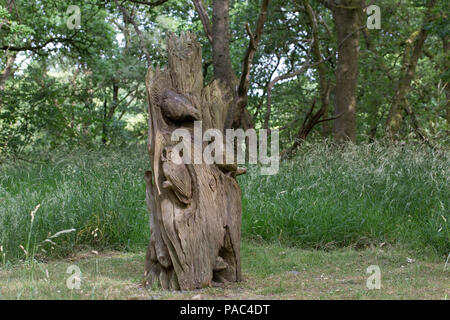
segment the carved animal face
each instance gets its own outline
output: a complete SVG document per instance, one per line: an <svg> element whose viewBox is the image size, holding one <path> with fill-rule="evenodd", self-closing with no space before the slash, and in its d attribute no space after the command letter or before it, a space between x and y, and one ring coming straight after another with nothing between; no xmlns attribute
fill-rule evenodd
<svg viewBox="0 0 450 320"><path fill-rule="evenodd" d="M183 157L183 149L178 149L173 146L167 146L162 149L162 150L160 158L163 163L171 162L177 164L181 164L184 158Z"/></svg>
<svg viewBox="0 0 450 320"><path fill-rule="evenodd" d="M167 146L163 148L161 155L161 161L165 162L169 162L172 161L172 157L173 153L172 146Z"/></svg>

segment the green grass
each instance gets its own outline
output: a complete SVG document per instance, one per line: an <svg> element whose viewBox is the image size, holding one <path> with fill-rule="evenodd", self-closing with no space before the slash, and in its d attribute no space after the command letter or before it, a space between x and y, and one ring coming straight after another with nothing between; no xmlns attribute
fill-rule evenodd
<svg viewBox="0 0 450 320"><path fill-rule="evenodd" d="M284 247L277 245L256 245L250 242L244 241L242 247L243 282L228 284L223 288L209 288L187 292L173 292L158 290L149 290L142 288L144 253L102 252L98 255L87 251L77 253L63 260L52 260L46 263L38 262L0 268L0 299L199 299L448 299L450 292L450 271L448 266L444 270L444 262L430 262L414 256L400 247L371 248L360 250L345 248L328 251L323 250L319 251ZM379 265L381 274L381 288L369 290L366 285L369 275L365 272L370 265ZM66 272L70 265L77 265L82 273L79 290L69 290L66 284L71 275Z"/></svg>
<svg viewBox="0 0 450 320"><path fill-rule="evenodd" d="M119 150L90 153L80 151L53 157L51 161L38 164L32 164L25 162L3 164L0 169L0 242L6 255L6 260L15 261L20 258L24 258L24 252L19 248L26 245L30 228L30 212L40 203L40 208L36 211L31 241L33 249L40 245L35 255L43 257L68 254L84 246L122 250L141 248L147 244L149 236L149 222L145 201L145 184L143 180L143 173L147 165L144 147L135 149ZM60 231L75 228L75 232L65 234L55 239L53 244L44 241L50 236Z"/></svg>
<svg viewBox="0 0 450 320"><path fill-rule="evenodd" d="M256 167L240 180L243 192L243 229L244 236L271 242L279 242L285 245L327 249L346 246L362 247L373 244L401 244L423 252L432 252L440 256L450 253L449 217L450 195L449 183L450 175L449 152L437 151L417 147L397 148L384 148L374 145L349 147L343 151L330 150L326 145L313 145L306 149L290 162L282 164L277 175L264 177L260 175Z"/></svg>
<svg viewBox="0 0 450 320"><path fill-rule="evenodd" d="M379 146L354 146L342 151L332 150L323 144L306 147L292 162L282 163L278 175L260 177L258 168L250 168L249 173L239 178L243 196L243 238L301 248L328 249L339 247L366 247L372 245L401 245L421 254L430 254L444 261L450 251L449 220L449 186L450 168L449 153L445 151L432 151L422 147L383 148ZM145 146L91 152L79 150L73 152L48 155L50 159L42 161L37 157L30 159L36 163L21 161L5 161L0 166L0 245L2 249L0 260L4 263L26 260L32 255L40 261L49 257L66 256L84 248L130 251L142 250L149 238L148 215L145 203L145 186L143 175L149 164ZM65 233L49 242L45 240L55 233L74 228L74 232ZM31 232L30 213L40 203L40 207L36 213ZM20 246L27 248L28 257Z"/></svg>

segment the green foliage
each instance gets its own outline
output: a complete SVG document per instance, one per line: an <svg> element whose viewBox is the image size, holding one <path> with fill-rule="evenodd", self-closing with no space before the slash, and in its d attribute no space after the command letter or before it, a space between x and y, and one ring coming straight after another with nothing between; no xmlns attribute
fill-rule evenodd
<svg viewBox="0 0 450 320"><path fill-rule="evenodd" d="M147 65L142 46L148 48L153 66L166 64L165 37L170 32L192 31L198 34L203 48L205 84L213 79L211 47L191 1L171 0L156 8L125 1L120 2L132 16L144 39L139 39L133 24L126 19L113 1L77 0L69 4L79 6L81 13L81 28L72 30L67 27L67 3L54 0L36 1L14 0L15 7L9 10L4 0L0 4L0 71L4 71L9 55L16 54L12 76L7 79L4 92L0 90L0 150L4 153L29 152L36 149L52 150L60 145L93 147L102 144L122 144L145 141L145 120L135 126L136 119L145 119L147 103L144 82ZM384 137L386 119L402 69L401 65L405 42L412 33L424 27L429 33L408 98L424 133L436 143L448 144L447 99L445 92L449 78L448 64L449 54L443 51L441 40L449 34L448 12L449 4L445 1L438 2L429 21L425 21L426 1L402 1L394 8L390 0L377 1L381 9L381 30L367 30L367 34L361 36L360 49L357 116L358 120L358 143ZM252 65L248 105L257 128L262 126L266 117L266 91L268 83L276 76L297 70L311 59L311 28L300 1L271 0L263 34ZM272 108L269 125L273 128L282 128L281 144L284 149L290 147L311 105L316 101L316 111L320 106L320 92L316 67L303 74L276 84L272 93ZM230 53L234 71L239 77L242 67L243 57L250 40L244 26L247 21L254 30L261 0L230 1ZM335 86L336 52L337 46L332 13L318 1L309 2L317 16L321 49L328 79ZM400 134L404 141L417 140L409 121L404 121ZM322 125L317 125L307 139L318 140L330 137L322 132ZM330 110L324 117L332 117L334 94L332 90L330 100ZM212 1L205 1L207 10L211 17ZM362 13L361 23L365 24L365 17Z"/></svg>

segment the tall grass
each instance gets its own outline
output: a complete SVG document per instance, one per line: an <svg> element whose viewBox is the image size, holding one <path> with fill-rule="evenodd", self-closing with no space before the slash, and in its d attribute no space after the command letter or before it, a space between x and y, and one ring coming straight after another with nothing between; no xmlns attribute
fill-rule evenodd
<svg viewBox="0 0 450 320"><path fill-rule="evenodd" d="M16 260L24 256L20 246L29 243L31 247L40 245L36 256L65 255L82 246L98 248L130 249L143 246L147 243L149 235L148 214L145 203L145 185L142 174L147 166L145 149L140 147L138 149L110 150L93 152L81 151L55 156L49 161L39 164L21 163L3 163L0 168L0 242L8 260ZM30 224L30 213L40 203L40 209L35 214L31 240L28 239ZM73 228L77 231L61 235L53 241L44 241L57 232Z"/></svg>
<svg viewBox="0 0 450 320"><path fill-rule="evenodd" d="M240 180L243 191L243 227L246 236L271 241L279 241L286 244L318 248L331 248L337 246L362 246L374 244L401 244L419 250L432 250L440 256L450 252L449 218L450 197L449 188L450 170L449 153L444 151L432 151L428 148L415 146L385 148L374 144L366 146L351 146L342 151L336 151L325 145L313 145L306 148L291 161L282 164L279 173L273 176L261 177L255 167L246 177Z"/></svg>
<svg viewBox="0 0 450 320"><path fill-rule="evenodd" d="M239 178L243 196L243 237L249 239L262 239L299 247L328 248L339 246L378 244L404 244L416 250L430 250L442 256L450 252L449 219L449 153L413 147L387 149L377 146L354 146L342 151L331 150L325 144L306 147L293 161L282 163L278 175L260 177L258 168L250 168L248 174ZM9 161L0 165L0 241L2 261L15 261L26 258L20 246L25 247L38 258L68 254L84 246L97 249L108 248L123 250L142 249L147 243L149 236L148 214L145 203L145 186L143 175L149 164L145 146L89 152L80 150L67 154L52 155L50 160L34 163ZM30 213L38 204L40 209L34 213L34 224L30 224ZM76 231L64 233L46 242L55 233L72 229Z"/></svg>

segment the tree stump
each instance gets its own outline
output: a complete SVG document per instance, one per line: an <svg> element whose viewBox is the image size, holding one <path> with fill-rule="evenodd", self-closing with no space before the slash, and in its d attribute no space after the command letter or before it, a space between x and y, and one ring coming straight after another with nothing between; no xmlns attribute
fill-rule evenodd
<svg viewBox="0 0 450 320"><path fill-rule="evenodd" d="M185 129L194 138L194 121L202 121L203 132L211 127L223 131L227 112L232 102L229 94L221 83L214 81L203 88L202 59L201 48L194 35L189 33L180 36L170 35L167 40L168 66L165 70L149 68L146 78L146 84L149 103L149 111L148 148L152 170L146 172L145 178L147 187L146 198L149 211L151 236L147 251L145 269L145 285L159 284L163 289L178 290L189 290L241 280L240 256L241 206L241 192L235 176L241 173L236 166L199 163L188 164L172 162L173 148L178 142L171 140L172 134L176 129ZM191 139L191 148L199 147L198 141ZM209 143L200 141L202 149Z"/></svg>

